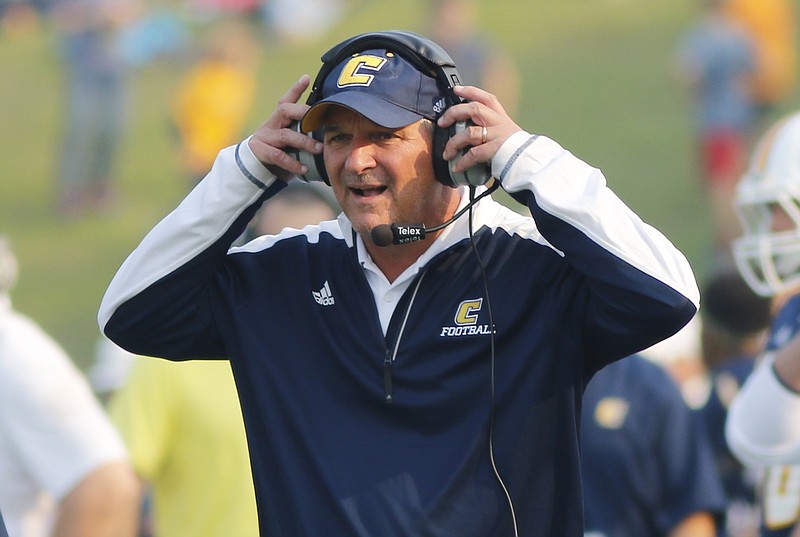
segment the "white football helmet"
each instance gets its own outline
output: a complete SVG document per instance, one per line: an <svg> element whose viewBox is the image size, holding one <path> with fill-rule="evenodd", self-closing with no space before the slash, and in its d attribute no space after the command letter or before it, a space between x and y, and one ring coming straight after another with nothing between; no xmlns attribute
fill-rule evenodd
<svg viewBox="0 0 800 537"><path fill-rule="evenodd" d="M772 296L800 286L800 111L787 117L775 124L760 140L751 158L748 169L737 186L734 205L743 228L743 236L733 242L733 253L739 270L752 289L761 296ZM773 222L778 210L786 214L782 219L793 224L788 228L774 229Z"/></svg>

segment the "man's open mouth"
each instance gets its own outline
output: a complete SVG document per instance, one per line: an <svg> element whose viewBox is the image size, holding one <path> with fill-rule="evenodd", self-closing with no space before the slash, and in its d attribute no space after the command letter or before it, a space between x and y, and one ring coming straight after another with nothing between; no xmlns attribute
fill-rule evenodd
<svg viewBox="0 0 800 537"><path fill-rule="evenodd" d="M387 187L383 186L376 186L378 187L360 188L353 188L351 189L356 196L363 197L368 197L377 196L381 194L385 191Z"/></svg>

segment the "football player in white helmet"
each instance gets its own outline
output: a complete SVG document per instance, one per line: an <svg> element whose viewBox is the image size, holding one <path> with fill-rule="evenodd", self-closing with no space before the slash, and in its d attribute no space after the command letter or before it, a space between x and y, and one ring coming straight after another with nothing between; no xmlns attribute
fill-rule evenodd
<svg viewBox="0 0 800 537"><path fill-rule="evenodd" d="M743 227L743 236L735 241L733 246L734 254L739 269L752 288L761 296L776 296L800 287L800 113L796 113L779 122L764 135L755 150L748 169L737 186L735 206Z"/></svg>
<svg viewBox="0 0 800 537"><path fill-rule="evenodd" d="M738 268L748 283L759 295L773 297L775 315L768 340L757 367L731 405L726 422L726 438L732 452L747 465L767 468L763 499L763 535L792 535L800 513L800 113L795 113L780 121L766 133L755 149L748 169L737 187L735 206L743 227L743 236L734 243L733 252Z"/></svg>

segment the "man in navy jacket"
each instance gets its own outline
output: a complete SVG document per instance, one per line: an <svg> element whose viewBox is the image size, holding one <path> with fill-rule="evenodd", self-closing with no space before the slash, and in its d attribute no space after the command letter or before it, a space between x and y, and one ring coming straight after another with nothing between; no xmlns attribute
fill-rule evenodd
<svg viewBox="0 0 800 537"><path fill-rule="evenodd" d="M244 143L223 150L206 178L136 248L111 282L100 308L99 324L111 339L132 352L172 359L229 359L234 372L248 434L262 536L579 536L583 535L578 435L582 389L597 370L675 333L696 313L700 296L687 260L662 234L643 222L607 187L603 175L543 135L532 135L516 125L493 95L474 87L460 86L443 50L420 37L400 31L350 39L323 56L324 65L306 104L298 102L311 80L305 74L288 90L271 116ZM313 170L329 183L343 211L338 219L255 239L243 246L231 247L263 201L278 194L293 176L311 177ZM486 196L473 203L487 188L472 173L481 166L533 215L524 217ZM313 158L296 159L298 148ZM470 211L442 228L461 210Z"/></svg>

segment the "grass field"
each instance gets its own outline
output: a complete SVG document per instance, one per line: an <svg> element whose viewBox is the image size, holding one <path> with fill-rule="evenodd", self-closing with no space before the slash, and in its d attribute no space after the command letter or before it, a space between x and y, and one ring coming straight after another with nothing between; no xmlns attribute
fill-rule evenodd
<svg viewBox="0 0 800 537"><path fill-rule="evenodd" d="M671 238L688 255L700 279L709 267L709 221L701 191L692 174L690 151L692 147L688 101L670 73L670 58L677 38L695 14L696 0L657 2L638 0L556 0L514 1L486 0L482 5L486 26L518 63L523 75L523 99L517 121L529 131L545 133L604 171L612 188L641 215ZM153 64L137 72L132 84L133 102L117 176L120 198L114 213L63 223L52 211L54 172L57 166L61 109L61 74L54 37L46 25L24 35L0 35L0 118L5 131L0 138L0 232L11 237L21 262L22 276L13 296L17 308L36 319L62 343L81 368L90 363L98 333L95 318L98 303L113 272L146 231L181 199L188 186L179 174L165 119L169 100L182 72L179 65ZM349 17L313 42L289 49L265 41L259 70L260 98L252 117L251 131L267 116L280 94L303 72L316 73L321 51L339 40L359 32L391 28L424 29L425 1L407 0L399 10L394 0L360 1ZM800 104L798 96L775 112L776 116Z"/></svg>

